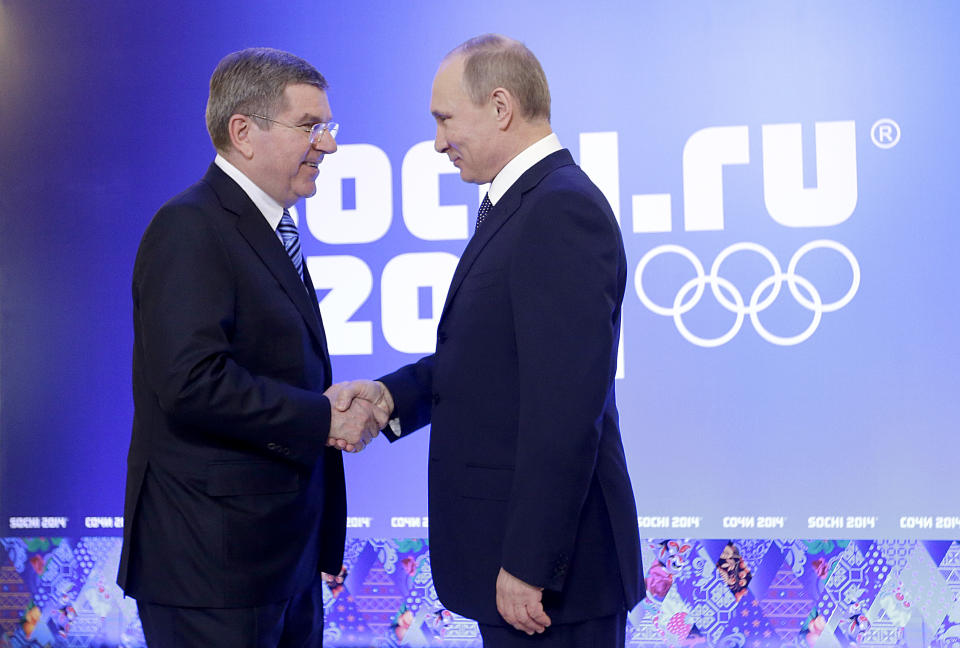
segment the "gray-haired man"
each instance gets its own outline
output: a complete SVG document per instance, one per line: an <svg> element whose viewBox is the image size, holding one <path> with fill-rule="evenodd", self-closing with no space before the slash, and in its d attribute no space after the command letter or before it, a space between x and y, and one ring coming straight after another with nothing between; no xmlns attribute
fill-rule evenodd
<svg viewBox="0 0 960 648"><path fill-rule="evenodd" d="M341 452L327 447L328 439L345 439L354 448L363 447L386 421L365 404L345 412L332 409L324 391L331 385L331 369L316 294L299 245L298 230L287 209L299 199L314 194L319 163L338 148L323 75L303 59L279 50L260 48L231 53L220 62L211 79L206 123L218 155L202 180L166 203L151 220L139 247L133 278L134 333L133 386L135 409L126 491L124 543L118 582L137 602L149 647L321 646L323 614L320 573L340 571L345 533L345 496Z"/></svg>

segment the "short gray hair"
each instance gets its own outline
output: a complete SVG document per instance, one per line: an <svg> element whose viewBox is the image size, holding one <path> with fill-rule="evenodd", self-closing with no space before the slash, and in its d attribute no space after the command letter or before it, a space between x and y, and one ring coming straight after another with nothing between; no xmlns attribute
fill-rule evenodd
<svg viewBox="0 0 960 648"><path fill-rule="evenodd" d="M495 88L502 87L509 91L518 101L521 116L529 120L539 118L550 119L550 94L545 74L535 55L521 42L496 34L486 34L470 39L453 50L445 57L464 56L463 84L472 101L477 105L483 104Z"/></svg>
<svg viewBox="0 0 960 648"><path fill-rule="evenodd" d="M272 48L248 48L227 55L219 62L210 79L210 89L206 110L206 122L208 131L215 148L220 151L230 150L229 120L235 114L258 114L269 118L284 108L284 92L287 86L293 84L308 84L325 91L328 85L323 75L307 61L290 53ZM265 129L270 127L270 122L258 120L259 124Z"/></svg>

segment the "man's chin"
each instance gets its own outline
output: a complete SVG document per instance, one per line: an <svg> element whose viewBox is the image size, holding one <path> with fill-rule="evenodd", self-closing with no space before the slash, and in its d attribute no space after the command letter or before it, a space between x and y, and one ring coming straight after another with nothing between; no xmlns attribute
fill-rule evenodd
<svg viewBox="0 0 960 648"><path fill-rule="evenodd" d="M317 191L315 183L302 183L304 184L295 191L299 199L312 197Z"/></svg>
<svg viewBox="0 0 960 648"><path fill-rule="evenodd" d="M480 185L488 183L492 181L492 178L485 178L479 175L479 173L463 167L458 166L460 178L465 182Z"/></svg>

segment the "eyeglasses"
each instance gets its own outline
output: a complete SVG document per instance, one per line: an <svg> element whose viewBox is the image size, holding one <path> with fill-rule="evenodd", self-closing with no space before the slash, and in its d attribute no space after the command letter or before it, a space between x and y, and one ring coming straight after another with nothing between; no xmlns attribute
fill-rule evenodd
<svg viewBox="0 0 960 648"><path fill-rule="evenodd" d="M340 127L339 123L334 121L326 122L319 122L312 125L295 126L278 121L271 118L256 114L250 114L247 116L261 119L284 126L288 128L296 129L310 134L310 144L313 145L320 141L326 131L335 140Z"/></svg>

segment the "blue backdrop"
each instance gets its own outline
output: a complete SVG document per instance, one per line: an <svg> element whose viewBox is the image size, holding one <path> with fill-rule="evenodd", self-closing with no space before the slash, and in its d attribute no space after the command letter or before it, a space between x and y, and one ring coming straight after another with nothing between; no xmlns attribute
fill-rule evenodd
<svg viewBox="0 0 960 648"><path fill-rule="evenodd" d="M955 428L960 413L956 286L948 270L958 239L958 84L960 7L952 3L804 2L667 3L663 2L309 3L66 3L2 0L0 12L0 535L13 537L118 535L130 424L131 270L139 238L158 206L201 176L214 155L202 121L209 75L224 53L252 45L278 46L308 58L328 77L341 150L322 164L317 196L297 206L305 252L317 282L338 380L382 374L429 351L449 277L468 236L481 193L432 150L433 121L427 108L433 72L444 53L470 36L493 30L520 38L539 56L552 88L554 130L609 198L620 220L630 266L617 390L624 440L645 537L756 538L952 539L960 535L960 501L952 485L960 447ZM353 538L426 537L426 431L398 444L379 443L346 461Z"/></svg>

